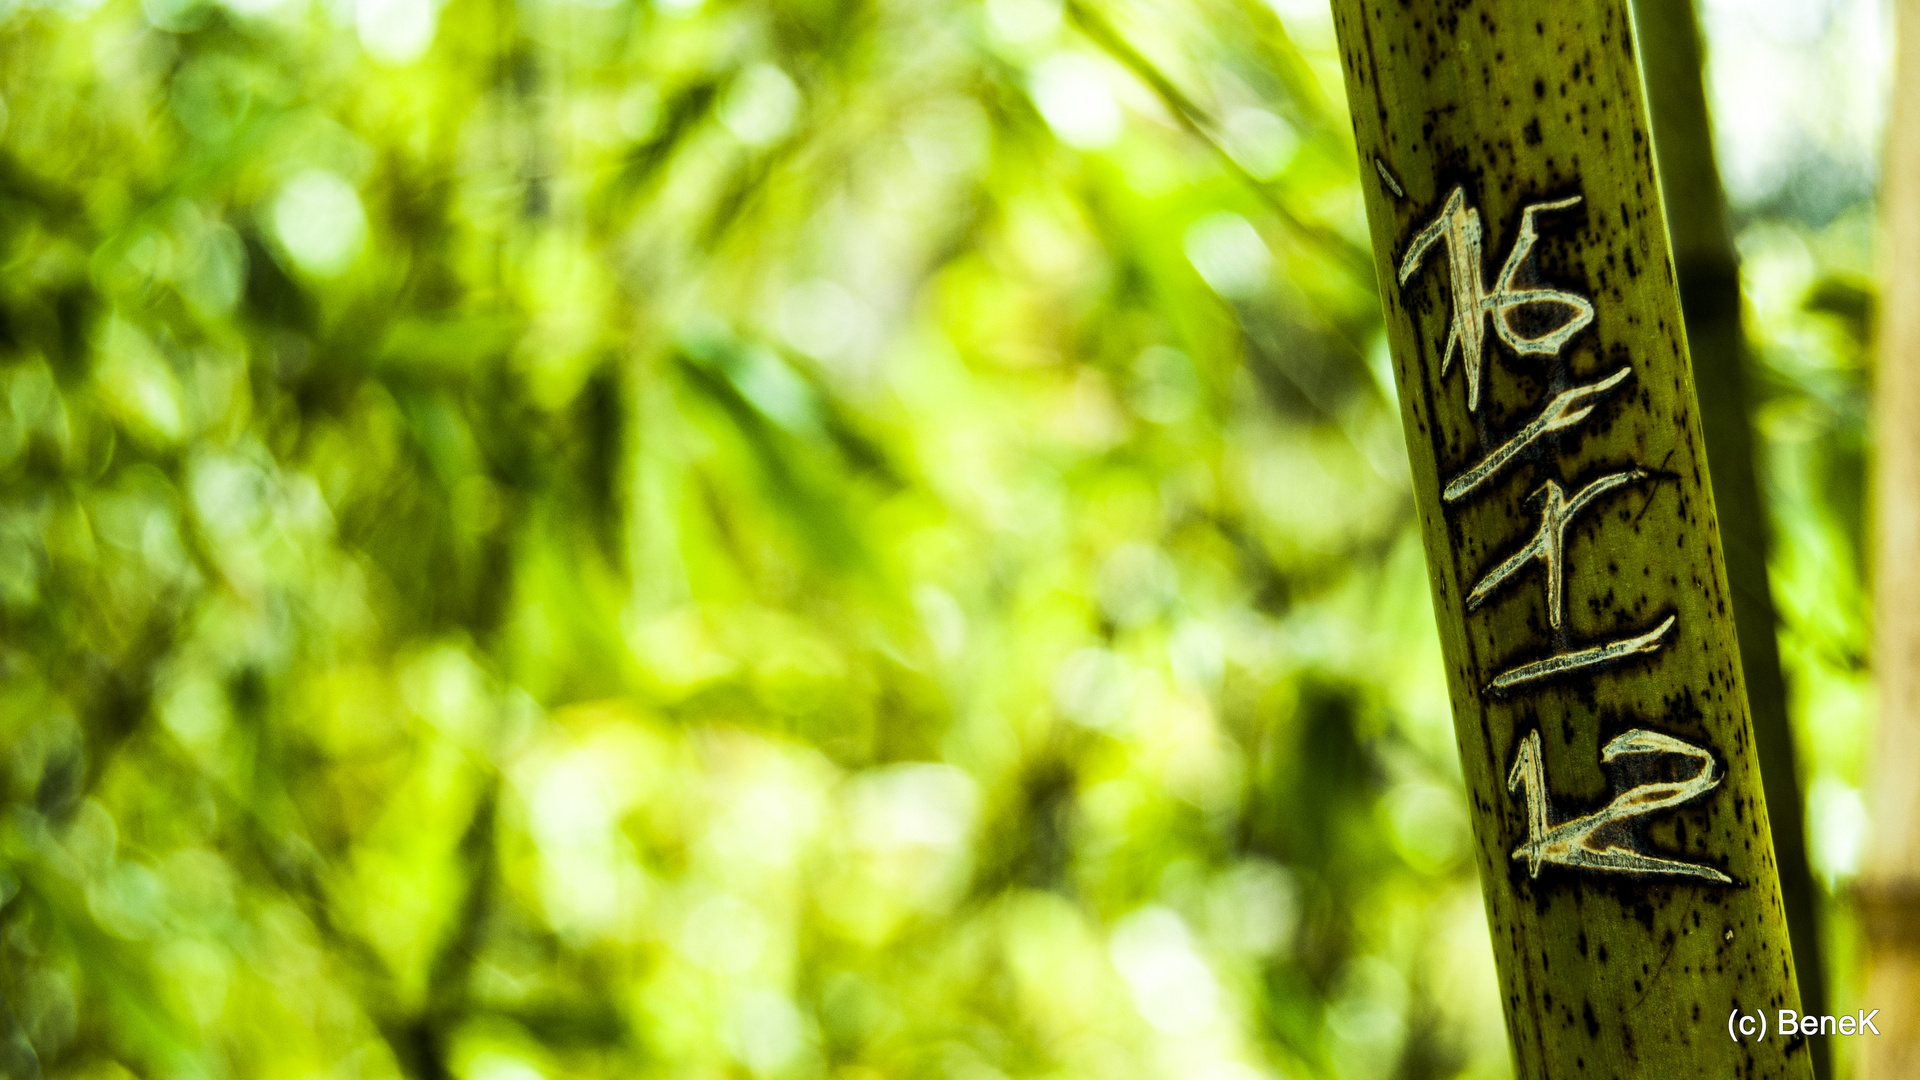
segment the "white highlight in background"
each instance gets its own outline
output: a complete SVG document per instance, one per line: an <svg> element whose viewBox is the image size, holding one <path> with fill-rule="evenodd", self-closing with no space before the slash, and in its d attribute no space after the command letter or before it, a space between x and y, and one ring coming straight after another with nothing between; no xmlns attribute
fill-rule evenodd
<svg viewBox="0 0 1920 1080"><path fill-rule="evenodd" d="M355 0L355 25L363 47L373 57L394 64L410 63L425 53L435 34L437 14L432 0Z"/></svg>
<svg viewBox="0 0 1920 1080"><path fill-rule="evenodd" d="M345 269L359 252L368 229L365 214L355 189L337 174L323 169L308 169L292 178L272 203L271 220L275 234L288 253L303 270L328 277Z"/></svg>
<svg viewBox="0 0 1920 1080"><path fill-rule="evenodd" d="M1112 144L1120 133L1123 121L1121 109L1106 83L1104 68L1092 58L1073 53L1058 53L1036 64L1030 75L1028 88L1037 108L1049 126L1063 142L1080 149L1098 149Z"/></svg>

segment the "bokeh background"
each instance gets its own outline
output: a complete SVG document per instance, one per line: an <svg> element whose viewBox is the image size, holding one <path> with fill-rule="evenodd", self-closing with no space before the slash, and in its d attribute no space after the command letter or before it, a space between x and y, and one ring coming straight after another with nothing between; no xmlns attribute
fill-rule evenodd
<svg viewBox="0 0 1920 1080"><path fill-rule="evenodd" d="M3 0L0 29L0 1074L10 1078L547 1078L1418 1080L1510 1073L1390 379L1330 21L1320 0ZM1871 697L1861 529L1874 203L1891 19L1878 0L1707 0L1708 83L1743 265L1782 628L1816 870L1842 898L1868 824L1858 790ZM1829 965L1845 1008L1857 949L1844 903L1829 903Z"/></svg>

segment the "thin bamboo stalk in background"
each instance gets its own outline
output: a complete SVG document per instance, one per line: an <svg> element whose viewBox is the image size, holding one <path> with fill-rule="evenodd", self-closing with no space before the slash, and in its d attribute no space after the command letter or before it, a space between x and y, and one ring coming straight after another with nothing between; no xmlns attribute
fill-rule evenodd
<svg viewBox="0 0 1920 1080"><path fill-rule="evenodd" d="M1879 685L1880 714L1870 783L1873 830L1859 884L1860 913L1868 944L1862 1004L1880 1008L1880 1037L1860 1040L1861 1074L1866 1080L1901 1080L1920 1076L1920 983L1920 1L1904 0L1898 5L1898 56L1883 170L1882 284L1875 391L1874 548L1875 667Z"/></svg>

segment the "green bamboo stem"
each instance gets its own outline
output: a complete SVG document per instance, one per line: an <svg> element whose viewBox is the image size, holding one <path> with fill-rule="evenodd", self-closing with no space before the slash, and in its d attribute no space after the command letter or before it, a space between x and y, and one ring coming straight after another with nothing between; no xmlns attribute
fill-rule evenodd
<svg viewBox="0 0 1920 1080"><path fill-rule="evenodd" d="M1805 1040L1729 1036L1736 1015L1800 1008L1776 867L1626 0L1563 0L1559 3L1333 0L1379 276L1508 1025L1520 1078L1810 1076Z"/></svg>

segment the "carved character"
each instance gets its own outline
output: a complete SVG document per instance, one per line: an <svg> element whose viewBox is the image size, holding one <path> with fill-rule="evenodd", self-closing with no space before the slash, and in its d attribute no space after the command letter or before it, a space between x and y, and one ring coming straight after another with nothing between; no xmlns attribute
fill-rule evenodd
<svg viewBox="0 0 1920 1080"><path fill-rule="evenodd" d="M1626 659L1637 654L1650 653L1660 648L1676 622L1676 616L1670 615L1654 629L1646 633L1597 646L1556 654L1545 659L1522 665L1496 676L1489 685L1491 690L1506 691L1525 684Z"/></svg>
<svg viewBox="0 0 1920 1080"><path fill-rule="evenodd" d="M1581 422L1593 411L1598 398L1623 382L1631 373L1631 367L1624 367L1598 382L1569 389L1551 399L1541 413L1483 459L1448 483L1442 494L1446 502L1456 502L1490 479L1514 460L1525 449L1544 435L1569 428Z"/></svg>
<svg viewBox="0 0 1920 1080"><path fill-rule="evenodd" d="M1684 781L1643 783L1617 795L1604 809L1554 825L1547 792L1539 731L1535 729L1524 738L1509 777L1509 792L1523 789L1528 819L1528 840L1511 852L1514 860L1526 859L1530 877L1537 877L1544 862L1595 871L1691 876L1729 885L1731 878L1712 867L1650 855L1634 848L1629 821L1680 806L1712 790L1721 781L1709 752L1665 734L1633 729L1607 743L1600 757L1604 764L1626 755L1665 753L1686 756L1699 764L1695 773Z"/></svg>
<svg viewBox="0 0 1920 1080"><path fill-rule="evenodd" d="M1534 216L1543 211L1562 209L1579 203L1579 196L1529 206L1522 211L1519 234L1505 264L1491 286L1483 282L1483 230L1478 209L1466 205L1463 188L1456 186L1447 198L1438 217L1415 236L1401 263L1398 280L1403 287L1420 268L1429 249L1439 242L1446 245L1453 305L1451 325L1441 368L1442 378L1447 374L1455 348L1460 350L1467 377L1469 412L1477 409L1484 363L1486 317L1491 316L1495 334L1521 355L1557 355L1573 335L1592 321L1595 309L1589 300L1572 293L1546 287L1517 287L1514 281L1527 264L1538 236ZM1517 331L1509 321L1513 310L1533 304L1557 305L1572 311L1556 329L1532 336Z"/></svg>
<svg viewBox="0 0 1920 1080"><path fill-rule="evenodd" d="M1532 497L1542 503L1540 528L1530 542L1487 574L1467 598L1467 609L1476 609L1500 585L1509 579L1528 563L1536 559L1545 564L1549 623L1554 630L1560 630L1564 619L1564 540L1566 529L1578 513L1601 495L1649 475L1638 468L1600 477L1569 498L1556 481L1548 480Z"/></svg>

